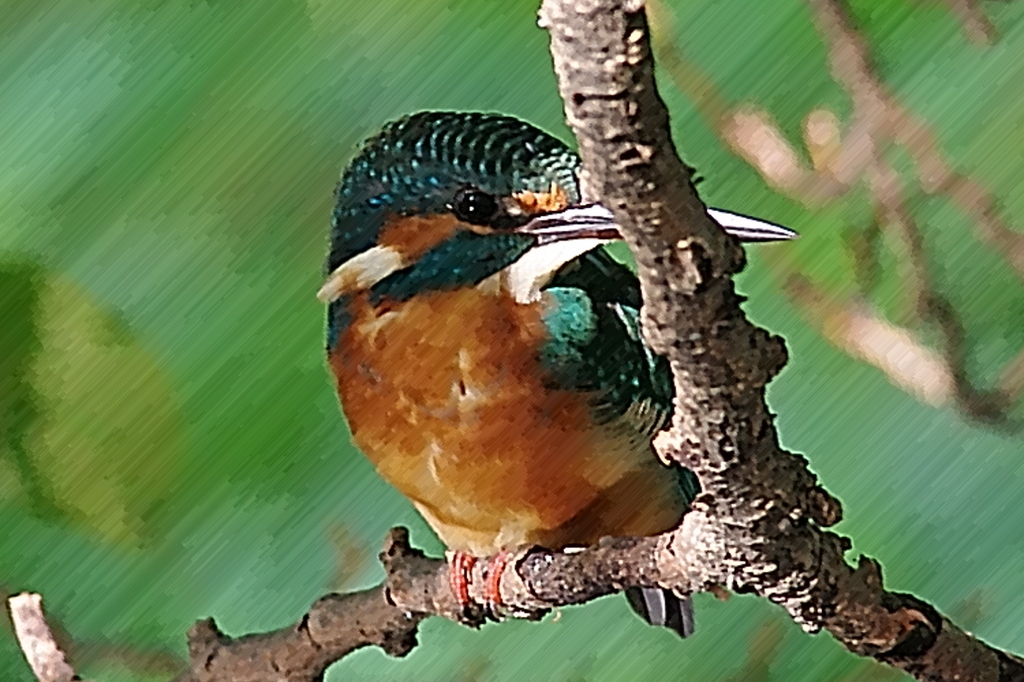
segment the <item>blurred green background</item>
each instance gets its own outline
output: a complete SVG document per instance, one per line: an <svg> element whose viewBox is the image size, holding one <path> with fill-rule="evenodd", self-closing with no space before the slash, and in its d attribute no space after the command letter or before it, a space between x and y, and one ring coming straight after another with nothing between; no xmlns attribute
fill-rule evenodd
<svg viewBox="0 0 1024 682"><path fill-rule="evenodd" d="M492 110L517 115L568 138L535 0L222 1L4 0L0 3L0 591L40 591L81 674L102 681L165 679L185 650L185 630L196 618L212 616L233 635L292 623L324 591L371 585L382 576L374 557L388 527L407 523L416 543L438 553L441 549L407 502L380 480L351 445L322 361L323 310L316 300L333 185L357 142L394 117L425 108ZM917 593L996 645L1024 652L1024 439L968 423L951 411L926 407L891 385L882 374L828 346L783 296L763 257L751 248L752 265L740 280L751 316L788 339L792 362L769 389L785 445L803 453L847 511L840 530L883 564L890 588ZM476 632L434 619L421 628L421 647L402 661L365 649L333 667L328 680L882 680L895 675L847 654L826 635L806 636L777 609L750 597L720 602L698 596L699 634L684 644L639 622L618 597L565 611L541 624L509 623ZM993 48L972 44L942 4L899 0L858 0L852 4L886 80L911 108L931 123L947 153L998 197L1009 219L1024 224L1024 3L990 3L989 14L1004 35ZM805 5L792 0L673 0L673 38L731 99L764 105L796 140L805 112L823 103L846 107ZM790 251L803 270L842 292L852 271L843 232L870 219L871 209L862 192L815 212L772 192L752 169L728 152L689 101L661 79L680 148L706 178L700 189L713 204L782 221L805 235ZM974 241L965 216L938 198L921 200L937 282L962 312L969 333L970 371L984 382L1024 346L1024 289L1000 258ZM5 622L0 627L0 681L32 680Z"/></svg>

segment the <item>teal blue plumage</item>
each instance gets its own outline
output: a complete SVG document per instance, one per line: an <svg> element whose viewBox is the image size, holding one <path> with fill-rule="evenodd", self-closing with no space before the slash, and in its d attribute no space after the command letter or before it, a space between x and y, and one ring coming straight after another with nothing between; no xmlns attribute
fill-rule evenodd
<svg viewBox="0 0 1024 682"><path fill-rule="evenodd" d="M640 330L638 308L628 300L630 289L616 298L608 288L611 282L604 282L599 288L567 286L566 278L557 276L547 290L551 303L545 318L552 339L543 352L544 364L561 387L601 394L601 402L594 406L600 423L620 417L647 404L659 416L670 412L673 391L669 369L663 358L654 354L643 339ZM574 270L613 266L623 268L602 250L594 250L566 266ZM654 419L646 430L650 436L659 429L663 419Z"/></svg>

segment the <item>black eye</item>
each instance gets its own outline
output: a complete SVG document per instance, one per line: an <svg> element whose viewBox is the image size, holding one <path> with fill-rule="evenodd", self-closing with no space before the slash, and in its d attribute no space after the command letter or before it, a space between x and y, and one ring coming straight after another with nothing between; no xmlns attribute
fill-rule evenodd
<svg viewBox="0 0 1024 682"><path fill-rule="evenodd" d="M450 205L451 210L459 220L476 225L488 225L492 222L499 210L499 204L496 198L492 195L474 188L465 188L458 191Z"/></svg>

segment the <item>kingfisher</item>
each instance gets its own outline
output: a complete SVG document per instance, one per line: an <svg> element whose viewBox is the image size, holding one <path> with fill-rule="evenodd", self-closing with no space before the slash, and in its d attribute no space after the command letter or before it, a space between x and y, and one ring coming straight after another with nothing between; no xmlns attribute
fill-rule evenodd
<svg viewBox="0 0 1024 682"><path fill-rule="evenodd" d="M501 606L500 577L512 549L529 543L553 550L593 544L605 536L646 536L674 528L700 488L689 470L665 466L652 450L651 439L670 419L675 388L667 361L652 351L641 334L639 283L634 273L602 247L622 237L610 210L581 196L579 156L560 140L519 119L492 113L422 112L394 121L366 142L341 176L332 217L326 281L317 295L327 305L327 358L354 444L372 461L381 475L410 500L448 549L450 587L461 605L470 604L469 583L477 557L489 557L483 593L493 611ZM629 603L646 621L688 636L694 627L690 601L662 588L628 588ZM797 234L787 228L733 212L709 208L709 216L740 241L789 240Z"/></svg>

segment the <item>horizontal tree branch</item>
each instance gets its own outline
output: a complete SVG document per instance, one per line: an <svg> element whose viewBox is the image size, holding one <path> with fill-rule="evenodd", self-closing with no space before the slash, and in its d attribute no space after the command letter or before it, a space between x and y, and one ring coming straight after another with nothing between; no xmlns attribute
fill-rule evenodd
<svg viewBox="0 0 1024 682"><path fill-rule="evenodd" d="M475 628L492 618L480 605L465 611L459 606L449 588L447 562L430 558L409 545L407 530L398 527L390 532L380 557L387 576L383 584L359 592L327 596L317 601L298 622L274 632L231 639L221 632L211 618L198 622L189 632L190 667L176 682L254 682L272 679L284 682L309 682L320 679L328 665L363 646L378 646L393 656L404 656L416 646L418 625L427 616L441 616ZM596 546L573 552L554 552L537 547L525 547L514 553L500 583L505 615L537 619L554 607L583 603L631 585L649 586L677 582L673 576L679 572L679 564L671 552L672 533L649 538L607 538ZM469 588L476 604L484 604L485 562L476 563Z"/></svg>

